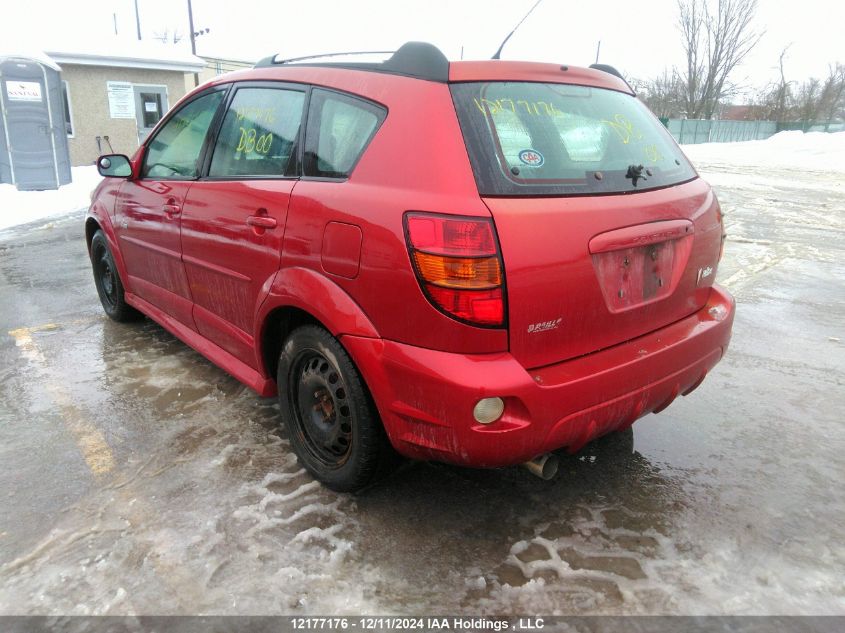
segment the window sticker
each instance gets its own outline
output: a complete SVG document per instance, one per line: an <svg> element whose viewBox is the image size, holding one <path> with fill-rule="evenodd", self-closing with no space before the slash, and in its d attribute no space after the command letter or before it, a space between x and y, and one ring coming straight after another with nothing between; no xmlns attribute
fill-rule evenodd
<svg viewBox="0 0 845 633"><path fill-rule="evenodd" d="M532 149L525 149L520 151L518 155L519 160L525 165L532 167L541 167L544 163L544 158L542 154L536 150Z"/></svg>

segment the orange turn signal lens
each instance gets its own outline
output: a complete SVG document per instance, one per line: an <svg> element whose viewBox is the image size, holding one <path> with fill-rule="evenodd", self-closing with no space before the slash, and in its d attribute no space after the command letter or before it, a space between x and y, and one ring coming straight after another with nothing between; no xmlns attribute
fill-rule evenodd
<svg viewBox="0 0 845 633"><path fill-rule="evenodd" d="M503 265L495 234L495 228L491 218L446 215L423 212L408 212L405 216L405 234L411 260L421 288L431 304L449 317L473 326L490 327L504 327L506 308Z"/></svg>
<svg viewBox="0 0 845 633"><path fill-rule="evenodd" d="M486 289L498 287L502 282L502 276L498 257L466 258L437 255L416 251L413 254L420 276L428 283L447 288L470 289Z"/></svg>

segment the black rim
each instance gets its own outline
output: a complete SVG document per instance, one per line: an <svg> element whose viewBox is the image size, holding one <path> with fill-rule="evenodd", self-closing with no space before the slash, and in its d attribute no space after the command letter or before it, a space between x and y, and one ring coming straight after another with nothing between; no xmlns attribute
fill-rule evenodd
<svg viewBox="0 0 845 633"><path fill-rule="evenodd" d="M94 264L96 277L104 303L106 303L108 308L113 309L117 302L117 284L116 275L106 248L100 247L95 250Z"/></svg>
<svg viewBox="0 0 845 633"><path fill-rule="evenodd" d="M349 392L341 373L334 364L318 351L309 349L300 353L293 364L289 377L289 390L292 400L293 414L298 432L310 454L321 463L330 467L339 467L348 460L352 447L352 409L349 399Z"/></svg>

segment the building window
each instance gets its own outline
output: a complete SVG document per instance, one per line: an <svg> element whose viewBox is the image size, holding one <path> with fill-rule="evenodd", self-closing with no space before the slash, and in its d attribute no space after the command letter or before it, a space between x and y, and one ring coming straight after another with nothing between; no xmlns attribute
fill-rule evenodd
<svg viewBox="0 0 845 633"><path fill-rule="evenodd" d="M74 136L72 109L69 93L68 82L63 80L62 85L64 112L64 119L67 137L73 138Z"/></svg>

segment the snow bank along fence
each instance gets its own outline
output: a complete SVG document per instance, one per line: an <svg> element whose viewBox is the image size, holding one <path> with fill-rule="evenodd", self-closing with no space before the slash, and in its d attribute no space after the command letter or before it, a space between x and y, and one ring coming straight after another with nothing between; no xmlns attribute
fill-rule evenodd
<svg viewBox="0 0 845 633"><path fill-rule="evenodd" d="M766 139L781 131L787 130L818 131L839 131L843 129L843 124L815 124L808 122L743 121L725 120L681 119L666 119L661 120L678 143L683 144L694 144L710 142L734 142Z"/></svg>

